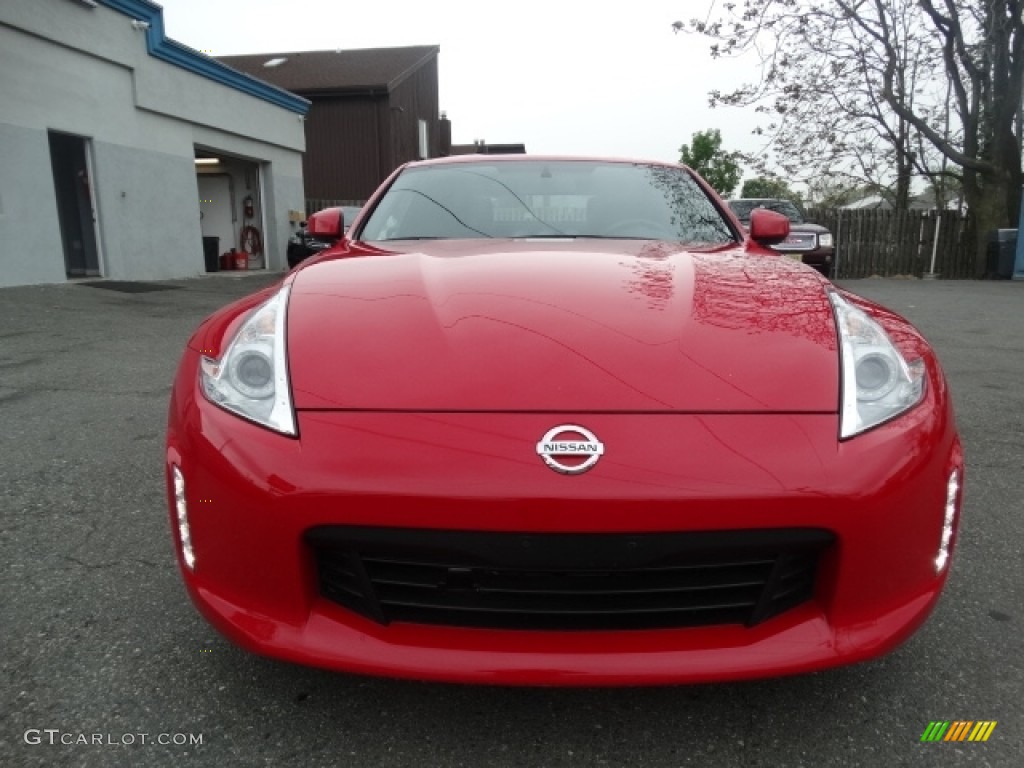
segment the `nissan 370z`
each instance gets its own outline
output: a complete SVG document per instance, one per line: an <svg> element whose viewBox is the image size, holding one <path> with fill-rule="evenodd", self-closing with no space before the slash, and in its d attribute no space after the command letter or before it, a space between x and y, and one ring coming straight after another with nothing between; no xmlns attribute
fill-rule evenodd
<svg viewBox="0 0 1024 768"><path fill-rule="evenodd" d="M828 283L819 273L768 248L789 234L785 216L756 209L746 230L704 181L683 166L636 161L520 156L471 156L407 164L391 175L350 225L336 208L311 217L310 227L336 243L291 271L276 285L214 313L189 340L172 389L166 452L168 499L175 548L187 591L203 615L232 641L258 654L337 670L420 679L532 685L637 685L738 679L805 672L876 657L898 646L927 619L946 581L959 520L964 463L947 385L933 350L906 319Z"/></svg>

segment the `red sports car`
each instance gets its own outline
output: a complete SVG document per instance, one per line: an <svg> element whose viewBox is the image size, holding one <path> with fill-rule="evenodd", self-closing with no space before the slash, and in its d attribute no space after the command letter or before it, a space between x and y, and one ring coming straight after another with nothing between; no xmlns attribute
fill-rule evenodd
<svg viewBox="0 0 1024 768"><path fill-rule="evenodd" d="M188 343L173 387L166 452L168 496L175 546L188 592L208 621L245 649L282 659L339 670L435 680L557 685L660 684L759 677L809 671L879 656L900 644L928 617L947 577L960 509L963 459L946 381L933 351L911 324L892 312L838 289L813 270L767 248L789 233L784 216L755 210L747 233L711 189L686 167L651 162L522 156L470 156L407 164L385 181L347 235L263 292L224 308L205 321Z"/></svg>

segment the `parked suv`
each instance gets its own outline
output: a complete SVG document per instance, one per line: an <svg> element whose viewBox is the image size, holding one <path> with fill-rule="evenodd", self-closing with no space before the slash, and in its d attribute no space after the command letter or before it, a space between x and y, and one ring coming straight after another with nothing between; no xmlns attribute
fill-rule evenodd
<svg viewBox="0 0 1024 768"><path fill-rule="evenodd" d="M802 212L793 202L781 199L765 199L747 198L731 200L727 203L744 226L749 226L751 211L757 208L763 208L781 213L789 219L791 224L789 236L782 242L771 247L815 268L831 279L834 260L834 243L832 234L824 226L805 221Z"/></svg>

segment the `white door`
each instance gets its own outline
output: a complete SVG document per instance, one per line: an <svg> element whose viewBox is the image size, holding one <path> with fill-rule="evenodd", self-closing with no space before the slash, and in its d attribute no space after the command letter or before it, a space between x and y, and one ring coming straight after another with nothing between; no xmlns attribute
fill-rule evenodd
<svg viewBox="0 0 1024 768"><path fill-rule="evenodd" d="M197 174L201 220L202 237L216 237L220 238L218 255L237 246L237 234L233 219L231 179L228 175L212 174Z"/></svg>

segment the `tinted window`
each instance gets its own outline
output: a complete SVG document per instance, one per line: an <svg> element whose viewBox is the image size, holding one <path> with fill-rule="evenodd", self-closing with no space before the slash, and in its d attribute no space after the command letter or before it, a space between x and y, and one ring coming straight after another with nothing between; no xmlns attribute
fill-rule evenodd
<svg viewBox="0 0 1024 768"><path fill-rule="evenodd" d="M400 175L384 195L360 234L362 240L575 237L672 240L693 244L722 244L735 241L732 231L708 197L686 170L656 165L583 161L517 161L493 163L467 163L409 168Z"/></svg>
<svg viewBox="0 0 1024 768"><path fill-rule="evenodd" d="M360 212L361 208L357 206L342 206L343 221L345 230L347 230L358 214Z"/></svg>
<svg viewBox="0 0 1024 768"><path fill-rule="evenodd" d="M799 224L803 222L803 218L799 210L792 202L785 200L734 200L727 203L741 221L745 223L749 222L752 209L763 208L783 214L793 223Z"/></svg>

